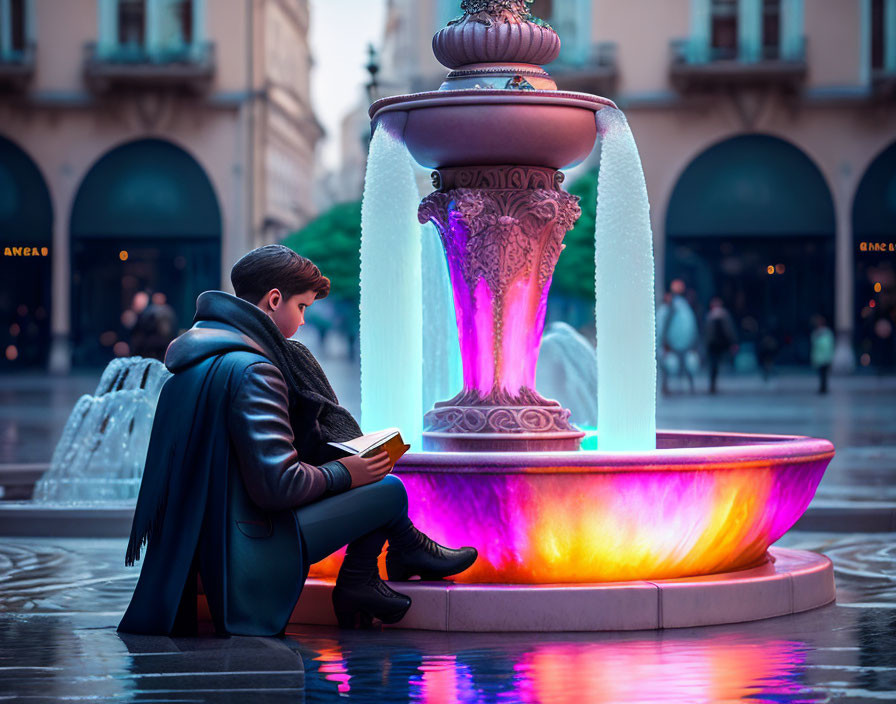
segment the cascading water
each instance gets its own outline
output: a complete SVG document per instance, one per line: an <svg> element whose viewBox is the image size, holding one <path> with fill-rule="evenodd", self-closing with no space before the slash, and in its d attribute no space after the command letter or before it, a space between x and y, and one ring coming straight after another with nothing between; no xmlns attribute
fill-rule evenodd
<svg viewBox="0 0 896 704"><path fill-rule="evenodd" d="M637 146L623 113L615 108L598 111L596 118L602 141L597 200L595 246L595 281L598 376L598 449L602 451L642 451L656 449L655 395L656 391L656 357L653 242L646 185Z"/></svg>
<svg viewBox="0 0 896 704"><path fill-rule="evenodd" d="M443 247L437 231L431 223L421 227L422 243L423 355L422 410L433 408L435 402L451 397L462 387L463 380L460 350L452 289Z"/></svg>
<svg viewBox="0 0 896 704"><path fill-rule="evenodd" d="M71 413L53 455L49 469L36 484L33 499L35 503L70 504L135 500L139 491L157 400L163 384L171 375L160 361L138 357L114 359L105 369L94 395L84 395L79 399Z"/></svg>
<svg viewBox="0 0 896 704"><path fill-rule="evenodd" d="M402 116L397 114L383 119L373 134L370 145L362 205L361 273L360 286L361 410L361 424L366 433L394 425L401 428L404 439L418 448L422 438L422 345L423 311L421 295L421 228L415 216L419 195L409 154L400 137L403 125Z"/></svg>
<svg viewBox="0 0 896 704"><path fill-rule="evenodd" d="M384 117L372 140L362 209L361 306L362 423L365 430L398 425L410 442L420 437L420 416L437 401L452 395L461 387L460 355L449 280L443 251L434 231L426 231L400 211L419 200L411 159L400 136L399 118ZM638 151L624 115L618 110L604 109L596 116L602 137L595 240L596 275L597 375L602 381L597 391L598 448L609 451L640 451L656 448L655 399L656 377L653 243L646 187ZM600 340L625 340L627 344L600 344ZM395 349L394 340L403 340L402 349ZM415 347L421 356L413 357Z"/></svg>

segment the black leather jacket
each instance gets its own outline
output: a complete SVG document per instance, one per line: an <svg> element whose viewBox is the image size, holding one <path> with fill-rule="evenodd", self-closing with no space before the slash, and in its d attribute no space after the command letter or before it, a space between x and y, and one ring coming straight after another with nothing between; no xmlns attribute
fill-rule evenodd
<svg viewBox="0 0 896 704"><path fill-rule="evenodd" d="M290 418L289 396L285 380L278 368L270 362L258 361L247 366L229 393L228 429L232 447L237 456L241 475L249 497L261 510L276 511L301 506L330 493L345 491L350 487L351 477L344 465L334 460L319 466L301 461L294 443L295 436ZM165 365L173 374L210 356L241 350L252 352L264 356L262 346L236 328L216 321L198 321L192 328L174 340L167 349ZM308 418L306 422L317 423L314 419Z"/></svg>

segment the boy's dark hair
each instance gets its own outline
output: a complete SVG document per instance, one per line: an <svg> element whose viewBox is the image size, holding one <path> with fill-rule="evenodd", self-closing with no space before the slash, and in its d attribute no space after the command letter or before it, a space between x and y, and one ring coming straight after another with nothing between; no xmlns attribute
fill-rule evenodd
<svg viewBox="0 0 896 704"><path fill-rule="evenodd" d="M278 288L286 301L294 295L314 290L316 299L324 298L329 294L330 282L311 261L285 246L277 244L270 244L252 250L237 261L231 269L231 281L236 296L253 304L257 305L265 294L274 288Z"/></svg>

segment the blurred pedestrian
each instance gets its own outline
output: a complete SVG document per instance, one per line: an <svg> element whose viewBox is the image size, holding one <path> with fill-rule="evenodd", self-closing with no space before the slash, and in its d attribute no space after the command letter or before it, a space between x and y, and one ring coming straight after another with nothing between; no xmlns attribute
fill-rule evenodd
<svg viewBox="0 0 896 704"><path fill-rule="evenodd" d="M685 297L686 285L681 279L674 279L671 284L669 292L665 294L663 303L657 311L657 348L662 379L661 393L668 393L668 378L674 374L687 376L690 392L695 392L694 375L699 365L699 356L696 351L698 340L698 329L696 315Z"/></svg>
<svg viewBox="0 0 896 704"><path fill-rule="evenodd" d="M833 332L826 324L825 318L820 314L813 317L813 331L811 335L811 346L810 357L812 366L818 370L819 378L818 394L826 394L828 390L828 376L834 356L835 340Z"/></svg>
<svg viewBox="0 0 896 704"><path fill-rule="evenodd" d="M774 366L780 345L775 335L769 330L764 333L760 338L758 349L758 358L761 372L764 382L769 382L772 376L774 370Z"/></svg>
<svg viewBox="0 0 896 704"><path fill-rule="evenodd" d="M710 309L707 315L705 330L707 351L710 369L710 393L716 393L717 387L717 379L722 360L729 351L732 355L737 351L737 341L733 319L725 307L721 298L715 297L710 302Z"/></svg>
<svg viewBox="0 0 896 704"><path fill-rule="evenodd" d="M132 355L157 359L163 362L168 345L177 335L178 331L176 314L173 308L167 304L167 296L161 292L155 292L150 295L148 304L139 313L132 333L130 350Z"/></svg>

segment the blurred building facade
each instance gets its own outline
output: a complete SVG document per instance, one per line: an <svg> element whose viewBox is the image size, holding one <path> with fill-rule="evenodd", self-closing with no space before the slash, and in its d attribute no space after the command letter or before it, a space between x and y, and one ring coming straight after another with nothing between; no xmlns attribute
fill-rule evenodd
<svg viewBox="0 0 896 704"><path fill-rule="evenodd" d="M323 134L310 102L309 0L0 0L0 241L3 247L0 278L0 365L8 368L45 367L64 372L72 365L99 365L128 352L128 309L138 291L163 292L177 315L179 329L191 327L197 293L209 289L230 290L229 271L233 262L251 248L277 240L314 217L313 176L316 144Z"/></svg>
<svg viewBox="0 0 896 704"><path fill-rule="evenodd" d="M896 26L896 0L573 0L534 0L532 13L548 21L562 37L561 56L549 69L561 88L609 96L625 111L639 147L651 201L659 296L672 278L685 279L699 315L713 296L721 296L738 321L741 341L748 350L772 334L781 344L780 362L807 363L811 315L823 314L838 336L838 368L896 366ZM381 55L380 83L382 94L436 89L447 71L432 57L431 36L460 12L458 0L388 0L389 14ZM583 167L596 167L596 151Z"/></svg>

